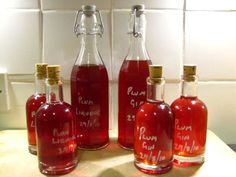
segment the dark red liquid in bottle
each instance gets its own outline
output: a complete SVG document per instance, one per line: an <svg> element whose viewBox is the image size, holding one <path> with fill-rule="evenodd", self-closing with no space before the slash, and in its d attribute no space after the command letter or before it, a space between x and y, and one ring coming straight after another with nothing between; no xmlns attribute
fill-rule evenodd
<svg viewBox="0 0 236 177"><path fill-rule="evenodd" d="M109 95L108 86L108 77L106 68L102 65L80 65L82 66L75 65L72 71L71 78L71 100L73 109L76 113L77 133L77 142L79 148L88 149L98 149L104 147L108 144L109 140L108 129L108 93Z"/></svg>
<svg viewBox="0 0 236 177"><path fill-rule="evenodd" d="M204 154L205 150L206 139L207 121L207 109L204 103L196 97L186 97L182 96L174 101L171 106L175 117L175 121L174 142L174 146L173 151L174 155L185 157L187 161L197 156ZM189 162L191 163L185 162L180 165L195 165L195 163ZM173 162L182 163L175 160Z"/></svg>
<svg viewBox="0 0 236 177"><path fill-rule="evenodd" d="M172 155L173 131L174 121L172 112L170 108L166 103L162 102L147 102L141 106L137 113L135 127L134 131L135 137L134 151L135 159L135 166L140 170L146 173L151 174L159 174L164 173L170 170L172 166Z"/></svg>
<svg viewBox="0 0 236 177"><path fill-rule="evenodd" d="M26 104L26 112L27 124L28 138L29 150L31 153L36 155L37 154L36 143L35 126L35 116L36 112L40 106L46 102L46 95L44 94L35 94L31 96L30 96L27 101Z"/></svg>
<svg viewBox="0 0 236 177"><path fill-rule="evenodd" d="M36 128L37 142L38 152L39 168L42 173L48 175L60 175L65 174L71 171L76 167L77 163L77 150L75 133L74 116L71 109L70 105L64 102L54 103L49 104L47 103L41 106L38 111L36 115Z"/></svg>
<svg viewBox="0 0 236 177"><path fill-rule="evenodd" d="M136 113L140 105L144 103L146 99L146 80L149 74L148 66L152 62L149 60L124 60L120 70L119 77L119 102L118 125L119 123L118 129L119 133L118 134L118 143L123 147L129 149L133 149L134 145L134 125Z"/></svg>

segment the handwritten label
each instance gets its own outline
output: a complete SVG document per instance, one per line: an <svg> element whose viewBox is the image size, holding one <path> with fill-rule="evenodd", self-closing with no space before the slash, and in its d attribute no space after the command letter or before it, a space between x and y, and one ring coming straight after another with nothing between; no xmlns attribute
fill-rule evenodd
<svg viewBox="0 0 236 177"><path fill-rule="evenodd" d="M139 131L139 139L142 143L142 147L143 151L141 152L139 152L140 157L145 160L150 161L153 163L157 163L165 160L166 158L166 156L162 154L162 152L160 149L157 153L157 155L154 155L154 151L156 151L157 150L156 145L158 140L157 136L150 135L146 135L146 127L142 126Z"/></svg>
<svg viewBox="0 0 236 177"><path fill-rule="evenodd" d="M32 118L30 125L30 126L34 128L35 126L35 117L36 113L37 112L33 111L31 113L31 120Z"/></svg>
<svg viewBox="0 0 236 177"><path fill-rule="evenodd" d="M179 125L179 121L177 118L175 121L176 136L177 142L179 141L182 143L174 143L174 148L175 150L190 153L194 153L194 152L199 150L200 147L196 144L195 140L190 137L192 130L193 130L191 125Z"/></svg>
<svg viewBox="0 0 236 177"><path fill-rule="evenodd" d="M74 136L70 136L69 128L69 124L67 124L66 123L65 128L62 130L61 131L56 128L53 129L52 134L52 144L55 145L66 145L64 146L58 147L57 149L59 154L70 153L68 152L73 152L76 147L75 142L72 140L75 140L76 137L73 135ZM67 144L69 143L71 142L71 144ZM63 130L66 129L68 130Z"/></svg>

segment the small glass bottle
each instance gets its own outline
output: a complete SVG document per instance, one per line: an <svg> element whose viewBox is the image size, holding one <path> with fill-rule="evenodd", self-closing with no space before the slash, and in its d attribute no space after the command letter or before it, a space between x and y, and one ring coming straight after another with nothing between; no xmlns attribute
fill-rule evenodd
<svg viewBox="0 0 236 177"><path fill-rule="evenodd" d="M184 65L184 73L182 79L182 92L181 97L177 99L172 103L171 107L173 111L175 119L174 142L173 152L174 154L174 163L184 166L189 166L201 164L204 162L204 156L206 140L207 120L207 108L205 104L197 97L197 86L196 65Z"/></svg>
<svg viewBox="0 0 236 177"><path fill-rule="evenodd" d="M47 64L45 63L39 63L35 64L35 93L29 97L26 103L26 120L27 124L28 142L28 148L29 152L35 155L37 154L36 140L35 129L35 116L36 112L40 106L46 102L46 87L45 83L46 75L46 70Z"/></svg>
<svg viewBox="0 0 236 177"><path fill-rule="evenodd" d="M138 109L140 105L144 104L146 97L146 80L148 76L148 67L151 62L147 53L145 45L146 25L146 18L144 13L145 9L144 5L134 5L130 14L129 30L130 40L130 45L128 53L120 69L119 76L118 99L118 142L120 146L126 149L134 149L134 130L135 116Z"/></svg>
<svg viewBox="0 0 236 177"><path fill-rule="evenodd" d="M72 107L76 114L77 128L77 141L79 149L98 149L103 148L107 146L109 142L108 127L109 129L108 119L109 106L108 97L109 93L108 88L108 76L107 71L97 47L97 39L98 35L102 37L103 31L103 26L101 16L95 5L86 5L82 6L82 10L78 11L76 18L75 27L75 32L77 36L81 36L81 47L79 55L73 67L71 75L71 101Z"/></svg>
<svg viewBox="0 0 236 177"><path fill-rule="evenodd" d="M40 172L46 175L62 175L70 172L76 167L77 163L77 147L75 133L76 133L75 126L75 118L70 105L63 101L63 96L62 83L60 79L60 65L49 65L47 68L48 77L47 82L47 86L46 103L42 105L39 109L36 114L36 135L37 141L38 159Z"/></svg>
<svg viewBox="0 0 236 177"><path fill-rule="evenodd" d="M149 66L150 75L147 80L147 99L145 103L141 106L137 112L136 117L134 133L135 140L134 147L135 162L134 163L137 168L141 171L148 174L160 174L168 172L172 167L172 160L173 156L172 152L173 136L174 120L172 112L170 106L164 102L163 98L164 96L164 86L165 82L162 76L162 66L154 65Z"/></svg>

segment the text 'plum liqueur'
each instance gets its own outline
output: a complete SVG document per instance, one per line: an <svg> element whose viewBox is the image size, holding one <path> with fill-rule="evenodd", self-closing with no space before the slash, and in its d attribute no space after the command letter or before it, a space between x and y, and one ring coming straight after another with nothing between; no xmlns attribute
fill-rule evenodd
<svg viewBox="0 0 236 177"><path fill-rule="evenodd" d="M148 67L151 62L147 53L145 45L145 41L146 25L145 9L144 5L136 5L132 7L130 15L129 27L130 43L128 54L124 60L119 72L118 103L118 142L120 146L126 149L133 149L134 145L134 128L135 116L138 109L140 105L144 104L146 97L146 80L148 76Z"/></svg>
<svg viewBox="0 0 236 177"><path fill-rule="evenodd" d="M103 25L100 13L94 5L86 5L82 6L82 10L78 11L77 15L74 29L77 36L81 38L81 47L80 52L73 67L71 75L71 99L72 107L76 115L77 139L78 147L82 149L99 149L104 147L108 145L109 141L108 128L108 118L109 106L108 97L109 93L108 88L108 76L107 71L97 47L97 40L98 36L102 37L103 31Z"/></svg>
<svg viewBox="0 0 236 177"><path fill-rule="evenodd" d="M77 151L75 125L75 117L73 113L70 105L63 101L63 90L62 83L60 79L60 65L48 65L47 70L48 75L47 82L46 103L41 106L36 114L36 137L37 141L38 163L40 172L46 175L62 175L70 172L76 167L77 163Z"/></svg>
<svg viewBox="0 0 236 177"><path fill-rule="evenodd" d="M28 142L28 148L29 152L36 155L37 153L36 141L35 128L35 115L39 107L46 102L46 87L45 83L46 75L47 74L46 71L47 64L45 63L38 63L36 64L35 65L35 93L31 96L28 99L26 103L26 120L27 124Z"/></svg>
<svg viewBox="0 0 236 177"><path fill-rule="evenodd" d="M137 112L135 124L135 136L134 151L135 159L134 163L137 168L143 172L149 174L160 174L168 172L172 167L172 160L173 156L172 152L173 136L174 121L173 114L169 105L165 103L163 99L164 95L164 87L165 81L162 75L162 66L156 65L150 65L149 69L150 75L147 80L147 99L145 103L141 106Z"/></svg>
<svg viewBox="0 0 236 177"><path fill-rule="evenodd" d="M184 65L184 73L182 79L182 92L181 96L172 103L171 107L173 111L175 119L174 144L173 150L174 156L174 163L184 166L188 166L200 164L204 163L204 156L206 140L207 120L207 108L205 104L197 97L197 86L196 65Z"/></svg>

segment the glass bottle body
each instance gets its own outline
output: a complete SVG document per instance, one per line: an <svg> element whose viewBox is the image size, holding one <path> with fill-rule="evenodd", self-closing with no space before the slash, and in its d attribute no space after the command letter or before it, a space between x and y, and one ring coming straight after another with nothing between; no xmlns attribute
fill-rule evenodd
<svg viewBox="0 0 236 177"><path fill-rule="evenodd" d="M140 105L144 103L146 99L146 80L148 76L148 67L151 62L150 60L137 60L124 60L120 70L119 77L119 87L118 92L119 98L119 105L118 122L119 126L118 143L124 148L133 149L134 145L134 129L135 119L136 113Z"/></svg>
<svg viewBox="0 0 236 177"><path fill-rule="evenodd" d="M171 106L175 116L174 146L173 148L174 158L174 163L185 166L189 166L204 163L204 156L206 140L207 120L207 109L204 103L196 97L188 97L182 96L174 101Z"/></svg>
<svg viewBox="0 0 236 177"><path fill-rule="evenodd" d="M77 148L76 139L75 118L70 105L63 101L62 91L62 87L60 84L58 89L56 84L53 86L49 86L49 91L47 94L47 103L46 103L40 107L36 115L36 133L37 141L38 159L40 172L46 175L62 175L70 172L76 167L77 163Z"/></svg>
<svg viewBox="0 0 236 177"><path fill-rule="evenodd" d="M152 99L147 99L147 101L141 106L137 112L136 117L134 133L135 137L134 150L135 160L134 165L141 171L148 174L160 174L168 172L172 167L172 161L173 155L172 151L173 137L173 131L174 121L172 112L170 106L161 99L157 99L159 94L155 93L157 89L152 84L148 86L148 92L152 92L151 94L149 93L147 97Z"/></svg>
<svg viewBox="0 0 236 177"><path fill-rule="evenodd" d="M105 147L109 143L108 126L108 77L106 69L104 65L98 65L92 64L90 65L75 65L73 68L71 78L71 99L73 108L76 114L77 128L77 139L78 147L84 149L97 149Z"/></svg>
<svg viewBox="0 0 236 177"><path fill-rule="evenodd" d="M46 97L45 88L45 82L43 78L42 80L36 79L36 90L35 94L31 95L27 100L26 105L26 119L27 125L28 143L28 148L29 152L35 155L37 154L36 140L35 129L35 115L40 106L46 102Z"/></svg>
<svg viewBox="0 0 236 177"><path fill-rule="evenodd" d="M207 109L205 105L197 96L196 89L197 85L197 81L188 82L183 80L182 83L182 93L181 97L177 99L172 103L171 107L173 111L175 118L174 142L173 148L174 158L174 163L180 165L185 166L189 166L201 164L204 162L204 156L206 140L207 120Z"/></svg>
<svg viewBox="0 0 236 177"><path fill-rule="evenodd" d="M144 5L134 5L130 14L129 32L130 36L130 44L128 54L125 59L120 69L119 75L118 92L118 142L121 147L125 149L134 149L134 129L135 119L136 113L140 105L144 103L146 99L146 88L147 86L146 81L149 72L148 67L151 63L145 45L145 38L146 20L144 12Z"/></svg>

